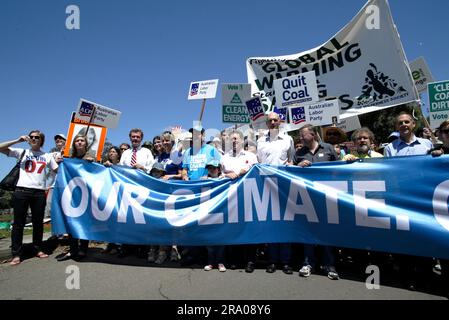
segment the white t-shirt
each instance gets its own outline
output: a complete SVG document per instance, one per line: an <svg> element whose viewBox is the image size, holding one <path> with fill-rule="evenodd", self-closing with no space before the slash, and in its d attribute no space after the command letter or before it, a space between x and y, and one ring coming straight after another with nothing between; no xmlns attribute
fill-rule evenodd
<svg viewBox="0 0 449 320"><path fill-rule="evenodd" d="M34 151L30 149L26 149L20 164L20 173L17 187L31 188L34 189L47 190L46 181L46 167L49 166L53 170L57 169L58 165L54 159L53 155L50 153L46 153L42 151ZM8 156L19 159L24 149L18 148L9 148L9 152Z"/></svg>
<svg viewBox="0 0 449 320"><path fill-rule="evenodd" d="M258 159L261 164L267 164L279 166L284 165L289 161L292 161L295 152L293 140L288 134L281 132L279 134L275 139L271 139L268 129L261 138L259 138L257 142L257 155Z"/></svg>
<svg viewBox="0 0 449 320"><path fill-rule="evenodd" d="M233 172L238 175L242 169L249 170L253 165L258 163L257 157L254 153L242 150L241 152L234 157L232 156L232 152L224 155L221 159L221 163L223 167L223 172L228 173Z"/></svg>

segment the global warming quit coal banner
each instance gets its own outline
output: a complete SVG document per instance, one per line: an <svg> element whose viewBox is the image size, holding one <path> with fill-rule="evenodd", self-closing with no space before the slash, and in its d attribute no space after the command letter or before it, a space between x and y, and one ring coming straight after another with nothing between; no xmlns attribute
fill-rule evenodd
<svg viewBox="0 0 449 320"><path fill-rule="evenodd" d="M253 96L259 96L262 100L265 110L272 110L283 106L276 103L274 84L274 80L314 71L316 78L320 100L337 98L340 106L340 118L345 118L382 109L401 104L415 101L419 99L399 36L393 21L387 0L370 0L360 11L344 28L328 41L319 47L303 52L285 56L263 57L252 57L247 59L247 74ZM291 42L301 44L301 35L305 32L309 33L314 25L302 25L299 18L297 29L282 28L282 21L276 25L283 32L291 34ZM281 45L272 39L264 39L273 43L273 51ZM306 93L300 91L297 95L301 96ZM263 34L259 34L259 38L263 39ZM316 23L320 23L319 16Z"/></svg>
<svg viewBox="0 0 449 320"><path fill-rule="evenodd" d="M59 169L52 201L52 231L56 234L70 233L77 238L131 244L224 245L258 243L308 243L384 251L433 257L449 258L449 157L415 156L379 159L372 159L351 163L341 161L315 164L311 167L279 166L255 165L245 176L235 180L165 181L155 179L140 171L120 166L106 167L99 164L76 159L64 159Z"/></svg>

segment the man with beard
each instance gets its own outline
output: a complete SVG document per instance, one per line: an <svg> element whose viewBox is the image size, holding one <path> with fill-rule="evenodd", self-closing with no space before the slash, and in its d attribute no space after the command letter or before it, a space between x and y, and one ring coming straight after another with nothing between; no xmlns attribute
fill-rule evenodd
<svg viewBox="0 0 449 320"><path fill-rule="evenodd" d="M360 158L376 158L383 157L383 155L371 149L371 147L374 143L374 135L370 129L364 127L357 130L352 134L351 139L355 146L356 150L347 155L343 157L343 160L353 161Z"/></svg>

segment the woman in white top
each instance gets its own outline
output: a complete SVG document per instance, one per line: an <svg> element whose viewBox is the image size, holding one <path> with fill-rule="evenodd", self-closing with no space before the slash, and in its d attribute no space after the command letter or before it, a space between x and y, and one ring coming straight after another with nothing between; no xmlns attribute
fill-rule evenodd
<svg viewBox="0 0 449 320"><path fill-rule="evenodd" d="M20 170L19 179L13 195L14 219L11 236L12 242L12 256L11 265L17 265L21 263L21 258L23 251L23 232L26 221L27 213L29 208L31 209L33 229L33 244L37 258L46 258L49 256L42 251L43 221L46 203L45 190L47 189L46 182L46 167L49 166L51 170L56 171L58 166L52 154L43 152L41 148L44 144L45 140L45 136L40 130L33 130L27 135L22 136L14 140L0 143L0 152L10 157L14 157L20 159L23 152L23 157L20 163ZM29 143L31 149L13 148L9 148L13 145L25 141Z"/></svg>

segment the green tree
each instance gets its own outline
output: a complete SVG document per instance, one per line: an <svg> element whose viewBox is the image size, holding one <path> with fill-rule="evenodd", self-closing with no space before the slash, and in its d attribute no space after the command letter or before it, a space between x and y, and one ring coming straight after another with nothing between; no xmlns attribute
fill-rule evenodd
<svg viewBox="0 0 449 320"><path fill-rule="evenodd" d="M421 111L419 110L419 106L415 106L412 104L406 104L399 106L365 114L360 115L359 118L361 126L370 128L373 132L375 134L376 140L379 143L387 142L389 136L392 132L396 131L395 126L395 119L399 113L405 111L415 116L416 129L424 127L424 122Z"/></svg>
<svg viewBox="0 0 449 320"><path fill-rule="evenodd" d="M12 193L11 191L7 191L0 189L0 209L8 209L12 207Z"/></svg>

